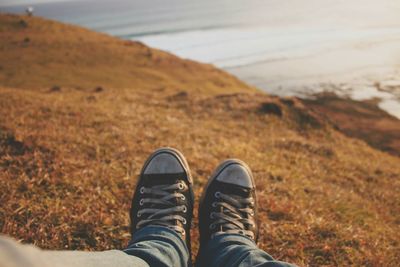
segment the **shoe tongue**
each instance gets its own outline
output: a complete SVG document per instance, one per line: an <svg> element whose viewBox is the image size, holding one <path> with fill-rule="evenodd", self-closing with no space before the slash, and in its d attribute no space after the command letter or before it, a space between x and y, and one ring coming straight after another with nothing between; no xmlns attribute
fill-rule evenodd
<svg viewBox="0 0 400 267"><path fill-rule="evenodd" d="M239 186L221 182L221 189L220 191L225 194L227 194L233 197L238 196L243 198L247 198L251 196L251 189Z"/></svg>
<svg viewBox="0 0 400 267"><path fill-rule="evenodd" d="M147 187L149 187L157 185L170 185L178 183L178 182L183 180L184 182L187 178L186 173L169 173L167 174L143 174L143 185Z"/></svg>

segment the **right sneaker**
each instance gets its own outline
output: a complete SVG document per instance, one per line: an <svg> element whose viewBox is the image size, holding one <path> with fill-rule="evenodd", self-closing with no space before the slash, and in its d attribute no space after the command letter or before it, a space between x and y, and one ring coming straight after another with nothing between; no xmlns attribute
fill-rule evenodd
<svg viewBox="0 0 400 267"><path fill-rule="evenodd" d="M258 228L257 203L254 180L250 168L242 161L235 159L231 159L225 161L219 165L208 182L201 198L199 206L199 216L200 246L204 247L216 234L223 233L244 235L256 242L258 238Z"/></svg>

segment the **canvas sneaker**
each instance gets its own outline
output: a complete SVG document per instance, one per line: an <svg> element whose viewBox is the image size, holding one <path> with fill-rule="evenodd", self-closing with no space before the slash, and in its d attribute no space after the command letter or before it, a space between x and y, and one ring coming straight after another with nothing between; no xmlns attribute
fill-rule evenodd
<svg viewBox="0 0 400 267"><path fill-rule="evenodd" d="M219 165L209 180L201 198L199 206L199 220L200 240L201 246L206 245L209 240L213 238L215 234L222 233L240 234L248 237L256 242L258 237L257 204L254 180L250 168L242 161L235 159L231 159L225 161Z"/></svg>
<svg viewBox="0 0 400 267"><path fill-rule="evenodd" d="M194 197L192 186L192 180L187 162L183 155L177 150L170 148L162 148L157 150L149 156L142 169L139 177L136 189L133 196L130 212L131 226L131 234L134 235L136 231L147 226L162 226L173 230L180 235L187 245L190 252L190 231L193 211Z"/></svg>

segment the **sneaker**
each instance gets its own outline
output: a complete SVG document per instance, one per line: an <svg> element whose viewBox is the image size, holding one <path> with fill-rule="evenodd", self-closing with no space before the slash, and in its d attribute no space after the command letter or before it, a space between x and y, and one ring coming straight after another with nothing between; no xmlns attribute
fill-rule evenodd
<svg viewBox="0 0 400 267"><path fill-rule="evenodd" d="M256 242L258 238L257 205L254 179L250 169L244 162L234 159L224 161L217 169L207 183L200 201L199 210L200 245L203 246L218 233L225 233L240 234L248 237Z"/></svg>
<svg viewBox="0 0 400 267"><path fill-rule="evenodd" d="M170 228L180 235L187 245L190 252L190 231L193 212L194 195L192 188L192 180L187 162L183 155L179 151L169 148L162 148L157 150L148 158L143 167L140 174L136 189L133 196L130 212L131 226L131 234L134 235L136 231L147 226L161 226Z"/></svg>

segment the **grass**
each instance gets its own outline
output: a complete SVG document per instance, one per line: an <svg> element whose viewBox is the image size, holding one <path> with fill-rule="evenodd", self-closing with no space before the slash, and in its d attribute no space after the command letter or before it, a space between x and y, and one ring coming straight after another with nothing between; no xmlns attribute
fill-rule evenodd
<svg viewBox="0 0 400 267"><path fill-rule="evenodd" d="M249 164L255 175L259 197L261 227L259 245L276 258L303 266L394 266L400 261L400 159L371 147L363 141L345 136L318 113L307 108L302 101L292 98L284 99L267 95L210 66L184 60L137 43L126 42L76 27L36 18L2 15L0 19L0 204L0 231L26 243L33 243L43 248L52 249L102 250L123 248L129 240L129 206L137 175L148 154L160 146L174 146L186 155L193 173L197 200L210 174L221 160L231 157L240 158ZM197 216L192 232L194 252L198 250ZM20 44L28 35L30 44ZM74 56L65 58L66 51ZM21 20L27 25L21 28ZM56 85L61 88L51 90Z"/></svg>
<svg viewBox="0 0 400 267"><path fill-rule="evenodd" d="M370 145L376 148L390 153L395 155L400 156L400 121L395 117L382 110L378 106L379 100L359 101L344 98L340 98L334 94L328 93L324 93L317 96L315 100L307 100L305 101L308 106L325 115L329 120L337 125L339 130L351 137L359 138L365 141Z"/></svg>
<svg viewBox="0 0 400 267"><path fill-rule="evenodd" d="M103 34L92 32L88 30L38 18L22 17L10 15L2 15L0 29L1 42L0 47L0 78L2 85L30 89L36 89L45 87L62 86L79 89L89 89L97 86L119 88L127 88L139 90L150 90L166 88L172 90L184 90L190 86L190 91L205 93L220 93L229 88L229 92L256 91L237 79L209 65L201 64L188 60L182 60L168 53L150 48L138 42L120 40Z"/></svg>

